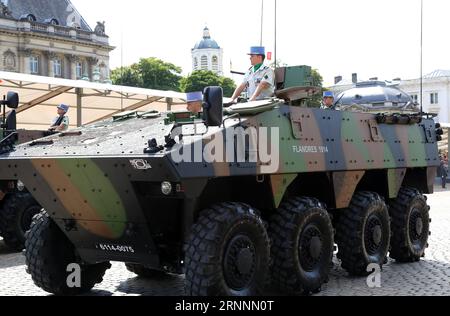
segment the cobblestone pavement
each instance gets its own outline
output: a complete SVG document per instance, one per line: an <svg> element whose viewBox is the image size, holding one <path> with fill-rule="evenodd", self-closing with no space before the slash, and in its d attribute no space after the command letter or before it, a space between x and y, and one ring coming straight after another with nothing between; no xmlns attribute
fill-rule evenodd
<svg viewBox="0 0 450 316"><path fill-rule="evenodd" d="M432 234L429 241L430 245L425 258L420 262L412 264L398 264L391 261L384 267L381 277L381 288L371 289L366 284L366 278L358 278L348 277L337 261L331 273L330 282L323 287L323 291L317 295L328 296L361 296L396 295L419 296L429 295L434 296L450 295L450 192L437 189L437 193L429 197L428 201L431 207L432 225ZM112 268L106 274L103 282L94 289L90 295L99 296L146 295L159 296L178 296L184 294L183 285L184 279L180 276L166 276L151 281L137 278L131 273L126 270L123 264L114 263ZM0 295L7 296L38 296L47 294L35 286L30 277L25 271L24 258L21 254L9 253L0 238Z"/></svg>

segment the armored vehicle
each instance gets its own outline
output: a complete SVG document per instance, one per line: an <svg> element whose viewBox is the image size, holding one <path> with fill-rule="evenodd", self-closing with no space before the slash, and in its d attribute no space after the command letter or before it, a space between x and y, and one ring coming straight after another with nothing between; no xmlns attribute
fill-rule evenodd
<svg viewBox="0 0 450 316"><path fill-rule="evenodd" d="M11 181L10 180L0 181L0 235L8 247L14 250L23 250L25 241L25 232L29 229L33 216L40 212L42 208L33 197L26 189L21 181L15 180ZM46 136L44 131L17 130L16 125L16 114L15 110L18 106L19 100L17 93L8 93L7 98L4 98L1 104L3 108L3 119L1 124L2 134L0 140L0 153L10 152L15 144L25 143ZM12 110L6 116L6 107L8 107Z"/></svg>
<svg viewBox="0 0 450 316"><path fill-rule="evenodd" d="M339 94L336 101L335 108L336 109L348 111L363 111L363 112L404 114L415 113L419 112L418 104L412 99L412 97L394 85L388 86L386 82L376 81L367 81L365 82L356 83L354 88L345 91Z"/></svg>
<svg viewBox="0 0 450 316"><path fill-rule="evenodd" d="M101 280L111 261L125 262L129 270L141 276L152 277L159 273L185 274L186 295L255 295L263 293L269 286L289 294L306 294L318 291L328 279L335 243L342 266L351 275L368 275L372 265L382 266L389 256L399 262L415 262L425 255L430 228L429 208L424 194L432 193L438 160L437 139L441 132L432 119L419 113L409 115L407 119L397 120L386 114L325 110L296 106L317 90L310 83L310 67L289 67L277 72L278 98L223 107L222 89L215 87L205 88L203 116L184 113L126 112L110 120L22 145L0 157L0 179L21 179L45 210L35 217L26 241L26 265L36 285L51 293L72 295L88 291ZM72 287L66 283L68 266L76 263L81 270L81 287Z"/></svg>

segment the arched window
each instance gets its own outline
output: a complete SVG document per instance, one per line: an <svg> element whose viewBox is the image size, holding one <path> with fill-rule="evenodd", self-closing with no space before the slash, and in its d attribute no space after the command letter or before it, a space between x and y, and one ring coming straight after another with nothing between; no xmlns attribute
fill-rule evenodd
<svg viewBox="0 0 450 316"><path fill-rule="evenodd" d="M198 60L196 56L194 59L194 70L198 70Z"/></svg>
<svg viewBox="0 0 450 316"><path fill-rule="evenodd" d="M205 55L204 54L201 58L201 70L208 70L208 57Z"/></svg>
<svg viewBox="0 0 450 316"><path fill-rule="evenodd" d="M216 72L220 71L219 70L218 58L217 56L213 56L212 59L212 70Z"/></svg>
<svg viewBox="0 0 450 316"><path fill-rule="evenodd" d="M47 24L53 25L56 26L60 25L58 20L54 18L52 18L44 20L44 23Z"/></svg>
<svg viewBox="0 0 450 316"><path fill-rule="evenodd" d="M21 21L36 22L36 17L32 14L24 14L20 16L19 20Z"/></svg>

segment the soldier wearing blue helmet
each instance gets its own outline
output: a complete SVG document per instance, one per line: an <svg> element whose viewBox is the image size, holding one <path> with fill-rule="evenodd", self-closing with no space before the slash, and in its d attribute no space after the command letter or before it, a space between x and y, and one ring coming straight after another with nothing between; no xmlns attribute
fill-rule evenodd
<svg viewBox="0 0 450 316"><path fill-rule="evenodd" d="M203 111L202 110L203 98L203 93L201 92L190 92L186 94L187 108L188 111L194 114L198 114Z"/></svg>
<svg viewBox="0 0 450 316"><path fill-rule="evenodd" d="M61 132L65 131L69 129L69 119L67 115L66 115L69 110L69 106L64 104L60 104L57 108L57 112L58 116L53 120L50 128L48 129L51 131Z"/></svg>
<svg viewBox="0 0 450 316"><path fill-rule="evenodd" d="M331 108L334 104L334 98L335 100L334 93L331 91L325 91L323 94L323 99L322 104L320 108L323 109L331 109Z"/></svg>
<svg viewBox="0 0 450 316"><path fill-rule="evenodd" d="M251 47L249 55L252 66L246 74L243 81L239 87L237 88L232 97L233 103L246 88L249 101L253 101L260 100L272 97L274 94L275 87L274 78L274 71L269 67L264 64L266 56L265 47L256 46L255 47Z"/></svg>

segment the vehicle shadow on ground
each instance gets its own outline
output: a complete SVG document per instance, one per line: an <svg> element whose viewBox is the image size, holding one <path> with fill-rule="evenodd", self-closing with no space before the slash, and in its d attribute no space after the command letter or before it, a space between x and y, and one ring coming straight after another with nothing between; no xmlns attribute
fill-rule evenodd
<svg viewBox="0 0 450 316"><path fill-rule="evenodd" d="M20 252L12 250L6 246L3 240L1 238L0 240L0 255L5 255L9 254L20 253Z"/></svg>
<svg viewBox="0 0 450 316"><path fill-rule="evenodd" d="M168 275L157 276L150 279L141 277L134 277L122 282L117 286L116 291L129 295L152 296L185 296L184 285L184 276L175 275L167 274Z"/></svg>
<svg viewBox="0 0 450 316"><path fill-rule="evenodd" d="M4 269L9 268L20 266L25 264L25 258L20 252L12 250L5 245L4 241L0 238L0 269Z"/></svg>

